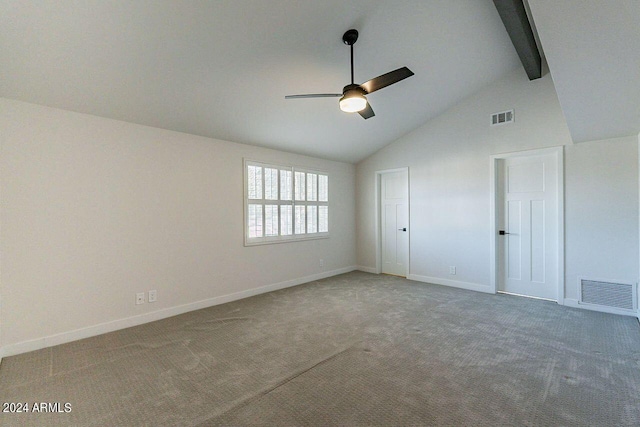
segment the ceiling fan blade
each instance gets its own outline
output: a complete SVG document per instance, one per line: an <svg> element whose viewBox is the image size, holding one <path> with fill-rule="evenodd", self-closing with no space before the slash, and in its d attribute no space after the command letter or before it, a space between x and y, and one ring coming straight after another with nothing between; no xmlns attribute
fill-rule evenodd
<svg viewBox="0 0 640 427"><path fill-rule="evenodd" d="M344 95L342 94L303 94L301 95L289 95L285 96L285 99L291 99L310 98L315 98L336 97L341 97Z"/></svg>
<svg viewBox="0 0 640 427"><path fill-rule="evenodd" d="M414 73L406 67L403 67L390 72L374 78L360 85L367 93L371 93L378 90L400 81L414 75Z"/></svg>
<svg viewBox="0 0 640 427"><path fill-rule="evenodd" d="M368 102L367 101L367 106L362 110L358 112L364 119L367 119L372 117L376 115L375 114L372 108Z"/></svg>

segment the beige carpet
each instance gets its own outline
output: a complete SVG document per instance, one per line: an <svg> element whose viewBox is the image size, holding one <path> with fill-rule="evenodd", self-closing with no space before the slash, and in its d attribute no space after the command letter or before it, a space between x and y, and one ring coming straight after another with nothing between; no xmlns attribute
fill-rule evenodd
<svg viewBox="0 0 640 427"><path fill-rule="evenodd" d="M0 394L2 402L57 402L63 413L0 413L0 426L345 426L518 425L523 426L640 425L640 328L637 319L561 307L554 303L500 295L489 295L408 281L403 279L355 272L243 300L84 340L4 359L0 368ZM64 413L64 403L71 404L71 412Z"/></svg>

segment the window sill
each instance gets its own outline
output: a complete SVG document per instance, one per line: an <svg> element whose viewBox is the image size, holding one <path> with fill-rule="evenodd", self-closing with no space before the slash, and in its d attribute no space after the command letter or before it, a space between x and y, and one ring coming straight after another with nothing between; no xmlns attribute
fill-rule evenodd
<svg viewBox="0 0 640 427"><path fill-rule="evenodd" d="M251 239L245 239L244 245L245 247L267 245L273 244L288 243L299 242L313 240L327 239L330 237L329 233L319 233L313 236L296 237L288 238L278 237L268 238L270 237Z"/></svg>

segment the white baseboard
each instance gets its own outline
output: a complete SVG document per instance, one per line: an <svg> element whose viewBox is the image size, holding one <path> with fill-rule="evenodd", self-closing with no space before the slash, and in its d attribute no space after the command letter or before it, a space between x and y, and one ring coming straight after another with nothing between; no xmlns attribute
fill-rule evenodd
<svg viewBox="0 0 640 427"><path fill-rule="evenodd" d="M588 310L621 315L638 317L640 321L640 314L630 311L613 308L594 305L586 304L580 304L578 300L564 298L564 305L570 307Z"/></svg>
<svg viewBox="0 0 640 427"><path fill-rule="evenodd" d="M452 280L433 277L410 274L406 279L417 281L452 287L486 293L495 293L492 288L488 285L483 285L476 283Z"/></svg>
<svg viewBox="0 0 640 427"><path fill-rule="evenodd" d="M310 282L357 270L359 267L352 266L319 273L299 278L212 298L130 317L116 320L36 339L8 345L0 348L0 362L2 358L45 348L131 327L170 317L188 312L234 301L253 296Z"/></svg>
<svg viewBox="0 0 640 427"><path fill-rule="evenodd" d="M356 266L356 269L360 271L366 272L368 273L377 274L376 268L372 267L360 266Z"/></svg>

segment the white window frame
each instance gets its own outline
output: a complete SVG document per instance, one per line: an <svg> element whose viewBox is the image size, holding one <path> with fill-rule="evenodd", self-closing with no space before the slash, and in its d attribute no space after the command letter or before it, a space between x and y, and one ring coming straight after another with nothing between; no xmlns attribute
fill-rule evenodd
<svg viewBox="0 0 640 427"><path fill-rule="evenodd" d="M308 206L317 206L316 213L316 226L318 230L320 226L320 206L329 206L329 183L330 177L327 172L289 165L275 164L243 159L244 201L244 216L243 220L244 236L244 245L249 246L298 241L330 238L330 226L331 208L327 220L327 232L307 233L309 221L307 216L308 212ZM315 174L319 177L316 180L316 199L319 199L319 189L320 175L327 176L327 201L307 201L307 184L308 174ZM262 199L249 199L249 181L248 176L249 166L262 167ZM249 237L249 204L262 205L262 237ZM266 200L265 168L278 169L278 200ZM266 228L265 217L266 205L278 205L278 236L265 236ZM291 171L291 200L281 200L281 185L280 170L286 170ZM292 235L280 235L282 222L281 217L281 206L291 206L292 214L291 221ZM303 206L305 210L305 233L295 234L295 206ZM305 201L295 200L296 192L295 176L296 172L305 172L305 183L304 187Z"/></svg>

